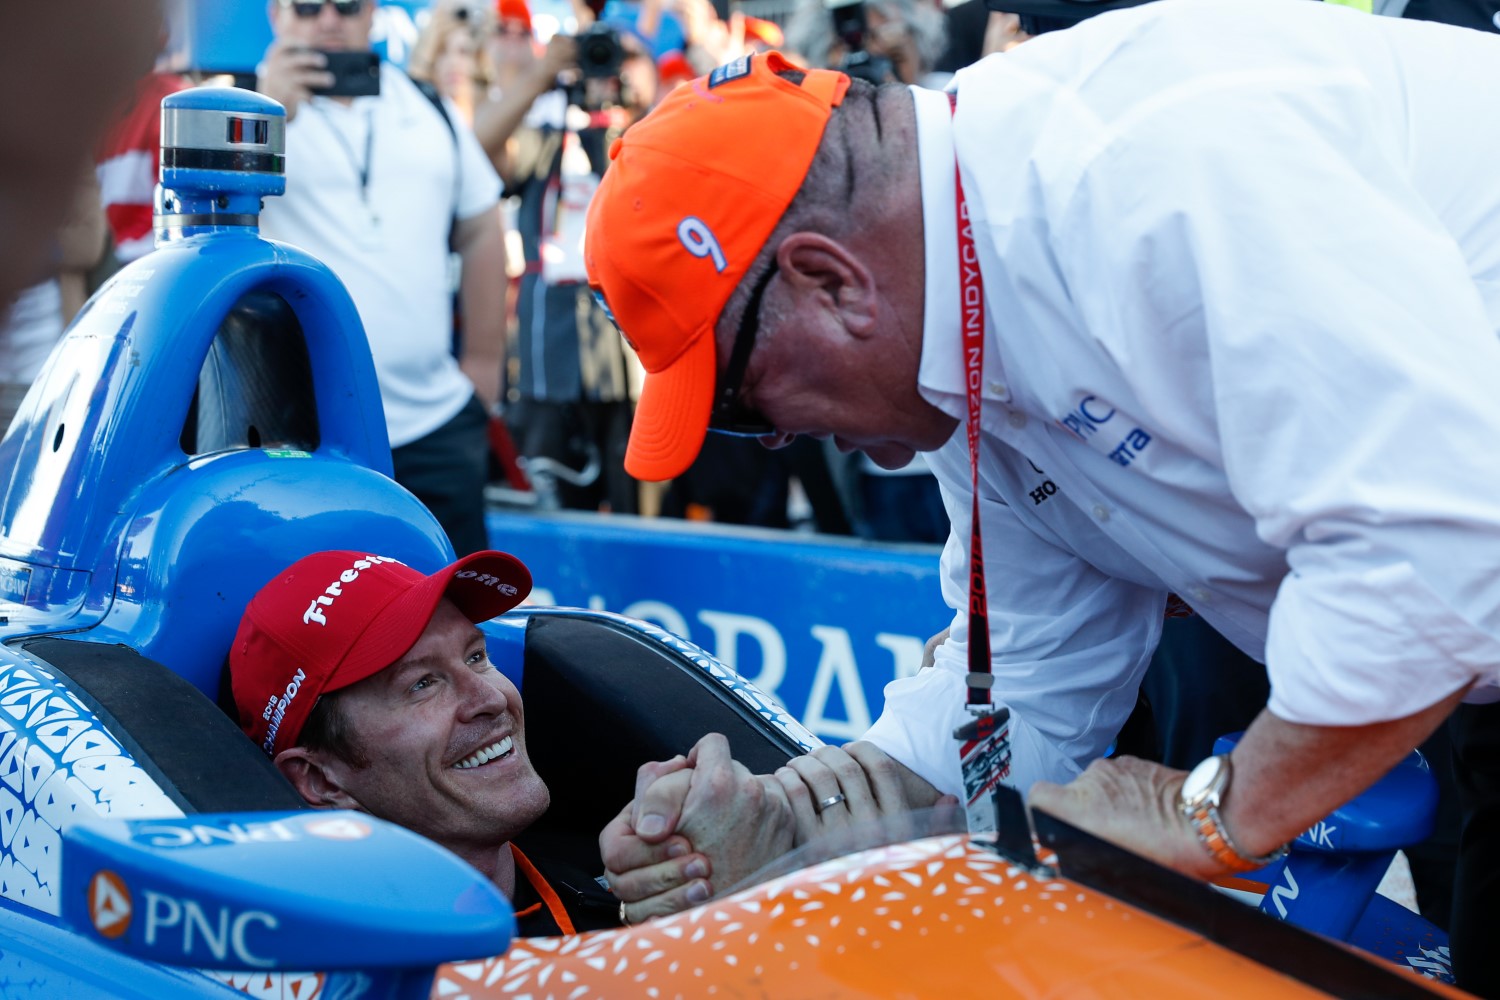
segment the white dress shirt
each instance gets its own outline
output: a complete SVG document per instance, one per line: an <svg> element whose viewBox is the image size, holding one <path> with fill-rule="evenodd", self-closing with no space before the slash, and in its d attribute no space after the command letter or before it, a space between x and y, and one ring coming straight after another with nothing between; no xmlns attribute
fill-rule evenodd
<svg viewBox="0 0 1500 1000"><path fill-rule="evenodd" d="M932 404L963 420L953 169L955 152L975 225L987 309L980 496L997 700L1012 708L1013 783L1069 779L1105 750L1129 712L1159 632L1165 595L1172 591L1270 671L1272 713L1298 724L1352 726L1407 716L1476 681L1475 701L1500 698L1500 170L1500 38L1441 25L1385 19L1301 0L1162 0L1045 36L958 73L956 119L944 95L915 91L927 270L921 391ZM930 458L955 528L943 555L945 599L958 611L935 668L887 686L885 711L867 737L945 792L961 793L954 728L965 720L970 469L963 427Z"/></svg>
<svg viewBox="0 0 1500 1000"><path fill-rule="evenodd" d="M285 196L266 200L261 222L263 235L299 246L327 264L346 286L357 308L373 353L391 445L398 448L439 428L459 412L474 392L451 353L452 325L448 238L452 221L496 210L501 188L499 177L451 103L447 110L456 130L461 169L456 171L455 138L430 102L400 69L382 63L380 96L355 98L349 105L318 96L305 103L287 129L287 188Z"/></svg>

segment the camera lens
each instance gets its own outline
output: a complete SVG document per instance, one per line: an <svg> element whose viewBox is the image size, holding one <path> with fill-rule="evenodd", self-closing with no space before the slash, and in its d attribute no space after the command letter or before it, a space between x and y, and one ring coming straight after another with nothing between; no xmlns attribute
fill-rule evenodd
<svg viewBox="0 0 1500 1000"><path fill-rule="evenodd" d="M611 26L596 23L578 37L578 59L580 68L586 77L607 78L618 76L623 59L624 53L618 34Z"/></svg>

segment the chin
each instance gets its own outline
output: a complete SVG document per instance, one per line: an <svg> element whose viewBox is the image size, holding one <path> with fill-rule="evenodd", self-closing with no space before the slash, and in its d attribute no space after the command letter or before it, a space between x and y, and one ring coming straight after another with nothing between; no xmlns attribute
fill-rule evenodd
<svg viewBox="0 0 1500 1000"><path fill-rule="evenodd" d="M522 834L539 820L546 812L550 805L550 792L538 776L533 775L532 780L511 788L499 811L502 815L496 817L491 829L503 833L505 840L509 841Z"/></svg>
<svg viewBox="0 0 1500 1000"><path fill-rule="evenodd" d="M508 811L514 816L523 817L527 826L544 815L551 803L550 791L536 771L531 770L528 776L512 784L506 795Z"/></svg>

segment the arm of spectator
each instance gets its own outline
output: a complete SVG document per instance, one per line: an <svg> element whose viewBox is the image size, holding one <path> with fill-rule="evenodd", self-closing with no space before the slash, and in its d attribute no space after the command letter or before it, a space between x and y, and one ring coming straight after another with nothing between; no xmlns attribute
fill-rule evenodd
<svg viewBox="0 0 1500 1000"><path fill-rule="evenodd" d="M504 89L497 98L486 99L476 108L473 130L483 149L502 176L506 175L505 144L520 126L536 99L553 88L560 73L576 65L576 41L568 36L556 35L549 41L545 54L516 75L512 84Z"/></svg>
<svg viewBox="0 0 1500 1000"><path fill-rule="evenodd" d="M97 265L104 252L106 221L102 207L99 186L92 162L80 173L71 207L58 236L60 269L66 271L86 271Z"/></svg>
<svg viewBox="0 0 1500 1000"><path fill-rule="evenodd" d="M1033 37L1020 29L1020 17L1013 13L993 11L989 14L983 38L981 56L986 56L996 53L1008 51Z"/></svg>
<svg viewBox="0 0 1500 1000"><path fill-rule="evenodd" d="M596 19L593 7L585 0L571 0L571 6L576 20L577 30L581 32L592 26Z"/></svg>
<svg viewBox="0 0 1500 1000"><path fill-rule="evenodd" d="M458 222L455 234L455 248L462 260L460 295L463 320L463 335L460 365L488 412L498 403L505 349L505 251L501 218L497 206Z"/></svg>
<svg viewBox="0 0 1500 1000"><path fill-rule="evenodd" d="M662 8L662 0L642 0L636 22L636 29L642 37L655 43L660 28Z"/></svg>
<svg viewBox="0 0 1500 1000"><path fill-rule="evenodd" d="M257 91L285 106L288 124L294 119L301 104L312 96L312 89L331 87L335 82L332 74L325 69L326 59L320 52L278 41L269 47L264 58L257 68Z"/></svg>
<svg viewBox="0 0 1500 1000"><path fill-rule="evenodd" d="M71 208L58 235L58 273L63 302L63 322L66 327L81 309L87 298L87 275L103 258L106 246L107 223L102 205L99 184L91 162L80 173Z"/></svg>

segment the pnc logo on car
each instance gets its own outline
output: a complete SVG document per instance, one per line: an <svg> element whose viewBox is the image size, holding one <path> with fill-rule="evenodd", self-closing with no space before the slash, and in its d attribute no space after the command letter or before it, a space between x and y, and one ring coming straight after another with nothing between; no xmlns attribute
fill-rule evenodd
<svg viewBox="0 0 1500 1000"><path fill-rule="evenodd" d="M121 878L114 871L100 870L91 879L88 890L89 912L91 923L100 935L111 940L121 938L129 929L133 912L131 893Z"/></svg>

